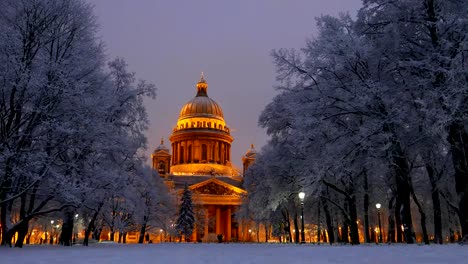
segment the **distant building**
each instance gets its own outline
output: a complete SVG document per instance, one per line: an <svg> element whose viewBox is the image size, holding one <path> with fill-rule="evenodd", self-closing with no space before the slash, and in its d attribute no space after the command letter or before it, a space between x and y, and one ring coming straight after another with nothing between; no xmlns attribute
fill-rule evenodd
<svg viewBox="0 0 468 264"><path fill-rule="evenodd" d="M196 96L185 104L181 109L179 118L170 138L172 152L165 146L163 140L151 155L153 167L159 174L172 191L181 192L186 183L192 192L196 216L196 228L192 237L192 241L217 241L217 236L222 235L224 241L242 241L249 240L248 228L236 220L235 215L242 203L242 198L246 193L242 186L243 179L240 172L231 162L231 145L234 140L224 119L223 112L219 104L209 97L207 92L208 86L202 73L200 80L196 85L197 91ZM252 145L250 150L242 157L243 165L243 173L250 166L255 159L256 152Z"/></svg>

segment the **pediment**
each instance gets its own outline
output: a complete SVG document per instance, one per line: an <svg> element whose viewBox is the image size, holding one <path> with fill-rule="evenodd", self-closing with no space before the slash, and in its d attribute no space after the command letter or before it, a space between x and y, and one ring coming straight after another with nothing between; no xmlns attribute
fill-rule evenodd
<svg viewBox="0 0 468 264"><path fill-rule="evenodd" d="M233 195L238 196L246 193L246 191L239 188L226 183L219 180L213 179L211 179L206 181L190 186L191 191L195 194L206 195Z"/></svg>

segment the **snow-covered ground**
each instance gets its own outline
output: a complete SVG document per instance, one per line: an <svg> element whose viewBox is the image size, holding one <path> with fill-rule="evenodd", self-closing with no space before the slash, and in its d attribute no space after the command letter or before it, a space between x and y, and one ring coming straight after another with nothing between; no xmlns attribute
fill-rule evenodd
<svg viewBox="0 0 468 264"><path fill-rule="evenodd" d="M452 245L433 246L403 245L374 245L344 246L272 244L186 244L169 243L165 244L124 245L110 244L94 244L89 247L75 246L71 247L51 246L27 246L22 249L0 247L0 263L20 264L25 263L49 264L62 263L70 264L81 263L97 263L101 264L114 263L120 264L133 263L182 263L186 264L211 263L221 264L240 263L266 263L271 264L276 263L289 264L312 263L344 263L348 264L361 263L390 263L394 264L407 263L468 263L468 246Z"/></svg>

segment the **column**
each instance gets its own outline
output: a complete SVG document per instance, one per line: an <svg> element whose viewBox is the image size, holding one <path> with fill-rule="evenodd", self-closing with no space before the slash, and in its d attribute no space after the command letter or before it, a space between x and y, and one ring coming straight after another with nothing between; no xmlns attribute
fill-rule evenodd
<svg viewBox="0 0 468 264"><path fill-rule="evenodd" d="M180 142L177 142L176 145L176 151L177 149L176 155L177 153L176 158L176 163L179 164L180 164Z"/></svg>
<svg viewBox="0 0 468 264"><path fill-rule="evenodd" d="M195 222L194 227L191 237L191 242L197 242L197 225Z"/></svg>
<svg viewBox="0 0 468 264"><path fill-rule="evenodd" d="M221 151L220 151L221 153L221 164L224 164L225 157L224 156L224 143L221 143L221 147L220 145L221 149L220 147Z"/></svg>
<svg viewBox="0 0 468 264"><path fill-rule="evenodd" d="M209 215L208 208L206 208L205 211L205 217L204 234L204 239L203 237L204 242L210 242L208 241L209 225Z"/></svg>
<svg viewBox="0 0 468 264"><path fill-rule="evenodd" d="M244 241L243 224L243 220L238 220L238 239L239 243L240 241Z"/></svg>
<svg viewBox="0 0 468 264"><path fill-rule="evenodd" d="M184 158L184 163L187 163L188 157L188 143L187 145L188 141L186 139L184 142L184 154L183 152Z"/></svg>
<svg viewBox="0 0 468 264"><path fill-rule="evenodd" d="M191 158L191 163L194 163L194 153L195 149L194 144L194 140L191 140L191 153L190 160Z"/></svg>
<svg viewBox="0 0 468 264"><path fill-rule="evenodd" d="M178 162L177 156L178 152L177 154L178 150L177 147L177 143L173 143L174 147L173 148L174 153L173 154L173 162L174 160L173 164L177 164Z"/></svg>
<svg viewBox="0 0 468 264"><path fill-rule="evenodd" d="M228 145L229 144L225 143L225 161L228 161L228 154L227 156L228 150Z"/></svg>
<svg viewBox="0 0 468 264"><path fill-rule="evenodd" d="M215 162L218 163L219 161L219 153L218 155L219 151L218 150L219 146L219 142L217 140L215 143L215 152L214 154L215 158Z"/></svg>
<svg viewBox="0 0 468 264"><path fill-rule="evenodd" d="M221 211L220 207L216 207L216 235L220 234L221 232Z"/></svg>
<svg viewBox="0 0 468 264"><path fill-rule="evenodd" d="M175 144L171 143L172 156L171 157L171 163L174 164L174 145Z"/></svg>
<svg viewBox="0 0 468 264"><path fill-rule="evenodd" d="M225 145L224 150L225 156L224 160L226 163L228 159L227 152L227 144L225 143L223 144Z"/></svg>
<svg viewBox="0 0 468 264"><path fill-rule="evenodd" d="M206 160L208 164L211 158L211 143L208 139L206 146L207 146L207 158Z"/></svg>
<svg viewBox="0 0 468 264"><path fill-rule="evenodd" d="M231 219L231 207L229 206L226 213L227 221L227 231L225 240L226 242L230 242L231 240L231 232L232 228Z"/></svg>

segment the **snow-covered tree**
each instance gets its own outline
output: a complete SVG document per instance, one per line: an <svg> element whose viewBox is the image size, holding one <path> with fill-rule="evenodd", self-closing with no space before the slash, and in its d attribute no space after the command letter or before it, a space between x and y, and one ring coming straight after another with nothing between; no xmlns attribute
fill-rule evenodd
<svg viewBox="0 0 468 264"><path fill-rule="evenodd" d="M181 202L178 216L175 227L179 234L185 238L185 241L189 241L193 231L195 223L195 221L193 209L192 194L187 185L186 184L182 193Z"/></svg>
<svg viewBox="0 0 468 264"><path fill-rule="evenodd" d="M148 126L148 118L143 103L143 97L155 97L155 85L136 80L134 73L128 72L124 59L116 59L106 64L102 45L96 38L97 28L91 5L84 1L58 1L46 0L18 1L8 0L0 2L0 71L1 79L0 130L0 193L2 244L10 243L14 234L18 233L17 246L22 246L30 220L63 210L63 224L61 240L66 245L70 244L73 226L74 211L83 210L83 215L89 219L87 233L91 232L101 211L109 206L110 197L119 197L130 203L137 204L126 185L144 165L143 151L146 146L145 130Z"/></svg>

